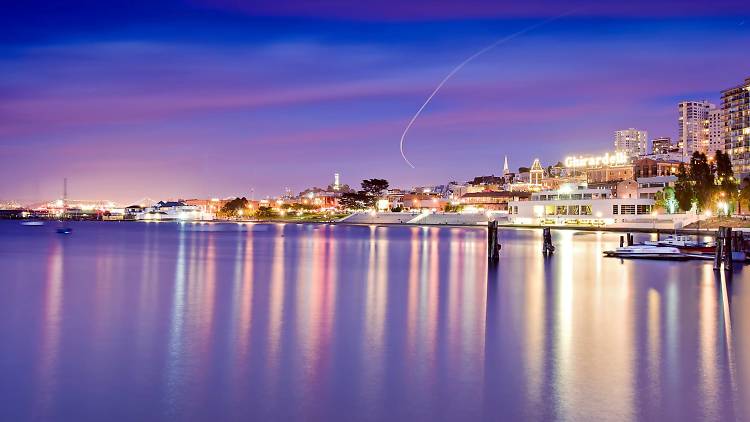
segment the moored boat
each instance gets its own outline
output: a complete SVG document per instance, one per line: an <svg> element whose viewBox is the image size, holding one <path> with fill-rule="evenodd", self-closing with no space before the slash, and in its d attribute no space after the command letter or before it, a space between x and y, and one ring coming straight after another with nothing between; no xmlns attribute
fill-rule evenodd
<svg viewBox="0 0 750 422"><path fill-rule="evenodd" d="M645 241L643 244L647 246L652 246L673 247L678 248L681 252L691 254L713 254L715 251L715 245L706 242L694 240L689 236L679 235L671 235L656 241Z"/></svg>
<svg viewBox="0 0 750 422"><path fill-rule="evenodd" d="M686 260L691 259L691 256L682 253L678 248L669 246L637 245L622 247L612 250L603 252L605 256L610 257L644 259L680 260Z"/></svg>

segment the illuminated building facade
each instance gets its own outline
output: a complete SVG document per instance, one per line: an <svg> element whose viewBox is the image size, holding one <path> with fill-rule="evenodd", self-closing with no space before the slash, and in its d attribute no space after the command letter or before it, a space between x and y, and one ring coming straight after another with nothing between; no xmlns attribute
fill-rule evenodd
<svg viewBox="0 0 750 422"><path fill-rule="evenodd" d="M586 179L588 183L599 183L613 181L617 181L633 179L634 175L634 166L630 163L625 165L611 166L604 166L586 169Z"/></svg>
<svg viewBox="0 0 750 422"><path fill-rule="evenodd" d="M646 154L647 152L647 143L648 135L647 131L640 130L633 128L622 130L615 131L614 146L616 151L624 152L629 157L634 157Z"/></svg>
<svg viewBox="0 0 750 422"><path fill-rule="evenodd" d="M735 174L742 176L750 173L750 76L741 84L721 92L723 117L725 132L725 148L730 156Z"/></svg>
<svg viewBox="0 0 750 422"><path fill-rule="evenodd" d="M537 157L533 162L529 172L529 182L531 185L540 186L542 185L542 180L544 176L544 170L541 165L540 161Z"/></svg>
<svg viewBox="0 0 750 422"><path fill-rule="evenodd" d="M669 137L660 137L652 140L652 154L665 154L670 152L672 148L672 139Z"/></svg>
<svg viewBox="0 0 750 422"><path fill-rule="evenodd" d="M690 157L695 152L707 153L709 146L709 139L706 127L710 111L716 109L715 105L705 100L701 101L683 101L678 104L678 139L677 146L681 150L684 157Z"/></svg>
<svg viewBox="0 0 750 422"><path fill-rule="evenodd" d="M723 116L723 110L720 108L717 108L709 110L707 118L704 125L704 132L708 139L707 155L711 157L715 156L716 152L725 150L725 134Z"/></svg>
<svg viewBox="0 0 750 422"><path fill-rule="evenodd" d="M529 192L523 192L502 191L498 192L481 192L467 193L460 198L460 203L467 207L474 207L479 209L497 211L503 211L508 210L508 203L511 201L519 201L528 199L531 195Z"/></svg>
<svg viewBox="0 0 750 422"><path fill-rule="evenodd" d="M642 159L635 160L633 164L633 178L638 179L645 177L665 176L677 174L681 162L677 161L657 160L649 158L640 158Z"/></svg>
<svg viewBox="0 0 750 422"><path fill-rule="evenodd" d="M604 225L618 223L636 223L653 216L654 199L639 199L637 194L624 197L616 197L610 189L592 189L584 185L566 185L557 190L544 191L533 193L530 200L513 201L509 202L509 220L515 224L548 225Z"/></svg>

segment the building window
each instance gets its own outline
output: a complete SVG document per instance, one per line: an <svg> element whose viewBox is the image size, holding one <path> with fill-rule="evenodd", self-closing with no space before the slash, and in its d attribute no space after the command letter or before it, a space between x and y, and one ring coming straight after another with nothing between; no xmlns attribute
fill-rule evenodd
<svg viewBox="0 0 750 422"><path fill-rule="evenodd" d="M580 215L592 215L592 210L591 205L582 205L580 209Z"/></svg>
<svg viewBox="0 0 750 422"><path fill-rule="evenodd" d="M579 211L580 207L577 205L570 205L568 209L568 215L579 215Z"/></svg>
<svg viewBox="0 0 750 422"><path fill-rule="evenodd" d="M548 215L555 215L556 213L556 208L557 207L548 205L549 206L545 206L545 214Z"/></svg>
<svg viewBox="0 0 750 422"><path fill-rule="evenodd" d="M635 210L635 205L621 205L620 208L620 213L624 215L628 214L633 215L631 214L635 214L636 208Z"/></svg>
<svg viewBox="0 0 750 422"><path fill-rule="evenodd" d="M556 209L556 214L559 215L567 215L567 206L563 206L557 206Z"/></svg>
<svg viewBox="0 0 750 422"><path fill-rule="evenodd" d="M650 214L651 210L651 206L649 205L637 205L637 214L643 215L644 214Z"/></svg>
<svg viewBox="0 0 750 422"><path fill-rule="evenodd" d="M612 208L612 214L617 215L618 213L618 205L613 205Z"/></svg>

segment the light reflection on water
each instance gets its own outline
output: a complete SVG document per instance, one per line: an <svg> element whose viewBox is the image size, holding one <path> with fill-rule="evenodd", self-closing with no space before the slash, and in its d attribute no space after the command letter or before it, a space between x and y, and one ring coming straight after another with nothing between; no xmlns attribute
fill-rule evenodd
<svg viewBox="0 0 750 422"><path fill-rule="evenodd" d="M6 399L0 410L2 420L89 419L154 420L165 419L383 420L560 419L619 420L652 419L693 420L742 419L746 412L750 312L747 288L748 271L740 268L730 280L717 275L709 262L636 262L601 258L601 252L619 244L618 234L555 231L556 255L542 258L539 230L501 231L501 260L497 267L487 267L483 229L306 225L207 225L193 231L190 225L79 223L69 238L0 221L0 395Z"/></svg>

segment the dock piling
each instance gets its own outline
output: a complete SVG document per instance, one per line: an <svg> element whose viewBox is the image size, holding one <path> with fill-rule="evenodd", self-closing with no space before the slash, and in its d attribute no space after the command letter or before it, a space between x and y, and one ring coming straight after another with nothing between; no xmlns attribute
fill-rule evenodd
<svg viewBox="0 0 750 422"><path fill-rule="evenodd" d="M734 258L734 252L739 251L743 248L741 239L742 233L733 233L731 227L719 227L716 237L716 241L714 263L714 269L718 270L723 262L724 266L724 269L728 271L732 271L732 265Z"/></svg>
<svg viewBox="0 0 750 422"><path fill-rule="evenodd" d="M733 251L734 251L732 243L733 237L731 227L725 227L724 238L724 242L723 251L725 255L724 258L724 269L731 269L732 264L733 260Z"/></svg>
<svg viewBox="0 0 750 422"><path fill-rule="evenodd" d="M497 262L499 259L499 251L501 247L498 240L497 229L497 221L489 221L488 224L487 238L488 256L488 260L491 262Z"/></svg>
<svg viewBox="0 0 750 422"><path fill-rule="evenodd" d="M550 256L554 253L555 249L552 243L551 234L551 229L548 227L543 227L543 249L542 251L544 256Z"/></svg>

